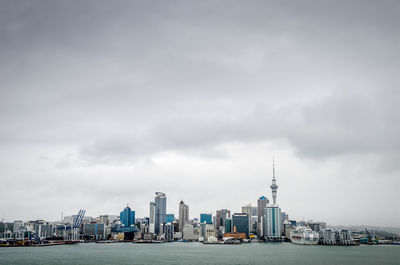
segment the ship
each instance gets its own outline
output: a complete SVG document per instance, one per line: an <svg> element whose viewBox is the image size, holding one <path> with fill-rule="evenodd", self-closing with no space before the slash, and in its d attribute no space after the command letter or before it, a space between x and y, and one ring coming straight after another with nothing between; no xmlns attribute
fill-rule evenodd
<svg viewBox="0 0 400 265"><path fill-rule="evenodd" d="M317 233L314 231L312 231L309 227L299 226L294 230L290 232L290 238L291 242L295 244L306 245L317 245L319 241L319 237Z"/></svg>

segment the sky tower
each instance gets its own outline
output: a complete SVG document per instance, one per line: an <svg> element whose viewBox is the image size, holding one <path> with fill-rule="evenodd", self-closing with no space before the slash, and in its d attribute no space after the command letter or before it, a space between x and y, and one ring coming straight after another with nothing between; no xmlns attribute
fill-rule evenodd
<svg viewBox="0 0 400 265"><path fill-rule="evenodd" d="M273 174L272 185L270 187L272 191L273 203L274 206L276 204L276 200L277 194L278 185L276 185L275 173L274 158L273 159Z"/></svg>

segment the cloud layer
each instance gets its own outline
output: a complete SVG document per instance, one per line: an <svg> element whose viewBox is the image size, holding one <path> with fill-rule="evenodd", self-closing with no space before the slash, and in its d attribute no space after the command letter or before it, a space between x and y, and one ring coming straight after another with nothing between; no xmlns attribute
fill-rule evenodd
<svg viewBox="0 0 400 265"><path fill-rule="evenodd" d="M336 224L353 224L398 225L400 214L393 205L395 188L399 186L400 121L398 116L400 95L397 74L399 67L399 4L395 1L301 1L192 1L72 1L3 1L0 5L0 144L1 191L7 199L0 202L0 217L7 219L47 218L56 219L61 211L72 212L86 207L89 214L116 213L127 203L134 205L140 217L148 214L148 203L158 189L167 192L170 211L176 213L179 201L184 198L191 207L191 216L225 207L239 212L241 206L264 194L270 195L270 161L273 153L277 156L280 187L278 194L282 208L294 217L319 219ZM377 208L388 220L377 220L370 216L370 207ZM227 195L224 191L238 188L237 195ZM338 199L337 194L344 192L349 195ZM17 193L24 196L12 200ZM344 208L345 214L337 214Z"/></svg>

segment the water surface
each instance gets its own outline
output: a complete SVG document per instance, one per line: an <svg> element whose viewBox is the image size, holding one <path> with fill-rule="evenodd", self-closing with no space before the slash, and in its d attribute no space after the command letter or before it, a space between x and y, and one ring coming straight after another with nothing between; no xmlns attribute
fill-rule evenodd
<svg viewBox="0 0 400 265"><path fill-rule="evenodd" d="M247 264L274 264L318 265L331 265L350 264L355 265L400 264L400 246L382 245L370 246L364 245L352 247L330 246L304 246L287 243L262 243L235 245L205 245L197 243L174 242L176 243L151 244L114 243L110 244L83 243L75 245L67 245L47 247L34 247L0 248L0 264L39 264L43 265L52 264L141 264Z"/></svg>

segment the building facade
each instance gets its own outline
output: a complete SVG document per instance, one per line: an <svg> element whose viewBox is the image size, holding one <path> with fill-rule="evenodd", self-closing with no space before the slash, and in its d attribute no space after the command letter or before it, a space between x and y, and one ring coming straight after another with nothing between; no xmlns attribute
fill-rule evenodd
<svg viewBox="0 0 400 265"><path fill-rule="evenodd" d="M225 220L228 218L230 218L230 211L226 209L220 209L222 210L217 210L216 214L216 218L215 225L216 230L219 230L220 226L225 227Z"/></svg>
<svg viewBox="0 0 400 265"><path fill-rule="evenodd" d="M227 218L225 221L225 229L224 231L225 233L229 233L233 231L232 226L232 220L231 218Z"/></svg>
<svg viewBox="0 0 400 265"><path fill-rule="evenodd" d="M257 212L258 216L257 221L257 234L260 238L261 237L264 235L264 228L263 230L264 225L264 221L265 209L269 201L265 196L261 196L257 201Z"/></svg>
<svg viewBox="0 0 400 265"><path fill-rule="evenodd" d="M248 215L245 213L234 213L232 217L232 221L233 231L239 233L245 233L247 238L248 236L249 238L249 232L250 234L249 227L249 215Z"/></svg>
<svg viewBox="0 0 400 265"><path fill-rule="evenodd" d="M135 224L135 211L132 211L130 207L128 205L127 208L126 206L122 212L120 212L120 220L123 226L128 227Z"/></svg>
<svg viewBox="0 0 400 265"><path fill-rule="evenodd" d="M166 214L166 223L172 223L175 219L175 215L173 214Z"/></svg>
<svg viewBox="0 0 400 265"><path fill-rule="evenodd" d="M185 224L184 225L182 231L182 238L183 240L187 240L189 241L194 240L194 230L193 225L187 223Z"/></svg>
<svg viewBox="0 0 400 265"><path fill-rule="evenodd" d="M169 241L173 241L174 239L174 227L171 223L167 223L164 227L165 240Z"/></svg>
<svg viewBox="0 0 400 265"><path fill-rule="evenodd" d="M149 211L150 209L149 216L149 232L151 233L155 233L155 202L150 202L150 206Z"/></svg>
<svg viewBox="0 0 400 265"><path fill-rule="evenodd" d="M281 209L276 204L274 205L268 205L265 209L265 216L264 233L264 237L267 239L272 240L276 240L281 239L282 235Z"/></svg>
<svg viewBox="0 0 400 265"><path fill-rule="evenodd" d="M188 220L189 222L189 207L190 206L186 205L182 200L179 205L179 231L182 231L183 227Z"/></svg>
<svg viewBox="0 0 400 265"><path fill-rule="evenodd" d="M248 229L250 234L252 231L252 214L253 210L251 204L249 204L242 207L242 213L243 213L247 214L249 218L248 219L248 226L249 228Z"/></svg>
<svg viewBox="0 0 400 265"><path fill-rule="evenodd" d="M201 214L200 215L200 223L212 224L213 223L212 220L212 214L203 213Z"/></svg>
<svg viewBox="0 0 400 265"><path fill-rule="evenodd" d="M163 234L163 226L165 225L166 221L166 197L165 193L160 192L156 192L155 203L155 229L154 227L155 234Z"/></svg>

